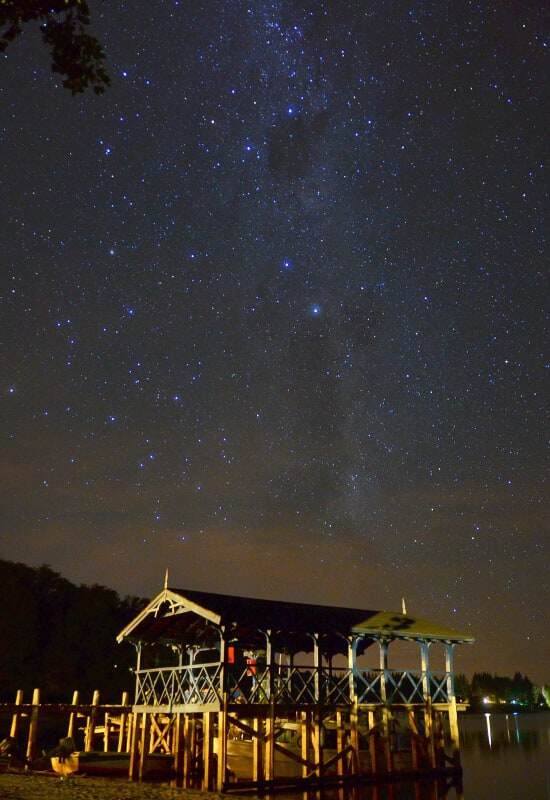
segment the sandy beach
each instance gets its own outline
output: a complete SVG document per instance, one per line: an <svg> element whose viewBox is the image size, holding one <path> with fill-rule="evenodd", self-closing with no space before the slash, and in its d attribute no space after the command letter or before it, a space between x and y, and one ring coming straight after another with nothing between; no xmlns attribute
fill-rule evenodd
<svg viewBox="0 0 550 800"><path fill-rule="evenodd" d="M112 779L87 778L86 776L62 779L56 776L29 774L5 773L0 775L0 800L207 800L218 800L222 796L215 793L208 793L197 790L187 790L172 788L167 786L147 783L141 784Z"/></svg>

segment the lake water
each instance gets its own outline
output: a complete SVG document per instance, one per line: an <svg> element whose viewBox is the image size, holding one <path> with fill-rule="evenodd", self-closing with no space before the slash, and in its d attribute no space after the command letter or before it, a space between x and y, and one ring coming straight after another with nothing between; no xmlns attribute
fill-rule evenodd
<svg viewBox="0 0 550 800"><path fill-rule="evenodd" d="M499 714L463 716L460 719L464 789L464 800L550 800L550 713L543 712L532 714ZM453 794L449 793L449 800L454 800Z"/></svg>
<svg viewBox="0 0 550 800"><path fill-rule="evenodd" d="M446 786L444 782L424 781L413 783L405 782L383 787L362 786L357 788L337 791L333 790L320 793L323 800L550 800L550 713L519 714L460 715L461 745L463 772L463 786L459 788ZM319 793L310 793L311 798L319 797Z"/></svg>

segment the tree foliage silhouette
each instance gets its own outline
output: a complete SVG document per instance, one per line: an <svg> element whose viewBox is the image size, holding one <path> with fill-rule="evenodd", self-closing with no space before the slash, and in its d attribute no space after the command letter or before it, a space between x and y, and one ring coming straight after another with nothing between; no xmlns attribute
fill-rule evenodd
<svg viewBox="0 0 550 800"><path fill-rule="evenodd" d="M39 23L43 40L51 52L52 71L64 76L63 86L75 94L84 92L89 86L96 94L102 94L110 83L110 79L105 67L105 54L99 40L87 31L90 21L90 10L86 0L0 0L0 52L2 52L21 35L25 25L34 21Z"/></svg>
<svg viewBox="0 0 550 800"><path fill-rule="evenodd" d="M0 560L0 581L2 601L0 605L0 640L2 644L2 655L0 659L0 699L11 700L17 688L27 691L39 686L50 700L66 701L74 689L80 689L83 696L99 688L104 699L119 700L120 692L131 688L134 680L130 670L136 660L133 648L127 644L117 645L115 636L144 605L145 601L134 598L120 598L114 591L98 585L76 586L47 567L31 568L25 565Z"/></svg>

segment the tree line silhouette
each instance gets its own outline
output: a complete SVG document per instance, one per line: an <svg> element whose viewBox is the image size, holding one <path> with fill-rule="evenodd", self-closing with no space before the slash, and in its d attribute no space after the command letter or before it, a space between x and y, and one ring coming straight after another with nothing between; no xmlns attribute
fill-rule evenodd
<svg viewBox="0 0 550 800"><path fill-rule="evenodd" d="M121 691L132 689L134 681L131 669L135 664L135 651L131 645L116 643L115 636L143 607L147 601L131 597L120 597L115 591L99 585L75 585L47 566L33 568L23 564L0 560L0 701L11 701L17 688L27 693L35 687L41 687L44 699L51 701L67 701L74 689L79 689L82 697L96 689L101 689L103 702L119 700Z"/></svg>

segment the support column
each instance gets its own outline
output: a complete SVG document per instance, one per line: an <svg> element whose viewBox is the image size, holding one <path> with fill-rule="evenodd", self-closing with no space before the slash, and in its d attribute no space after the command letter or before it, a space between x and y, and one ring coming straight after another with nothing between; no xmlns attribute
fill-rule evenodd
<svg viewBox="0 0 550 800"><path fill-rule="evenodd" d="M411 749L411 767L413 771L418 772L420 764L419 758L418 739L418 728L416 722L415 710L414 707L410 707L407 712L408 721L410 733Z"/></svg>
<svg viewBox="0 0 550 800"><path fill-rule="evenodd" d="M178 711L175 716L172 744L172 753L174 761L174 782L176 787L183 787L184 769L184 725L182 721L182 714Z"/></svg>
<svg viewBox="0 0 550 800"><path fill-rule="evenodd" d="M203 712L203 740L202 744L203 750L202 756L203 768L203 776L202 787L204 791L209 791L212 785L213 769L213 754L212 739L213 717L215 712Z"/></svg>
<svg viewBox="0 0 550 800"><path fill-rule="evenodd" d="M380 657L380 691L382 703L381 713L382 717L382 732L384 756L386 770L391 773L393 770L393 757L391 745L390 730L391 715L387 703L387 686L388 656L388 650L389 644L387 640L379 639Z"/></svg>
<svg viewBox="0 0 550 800"><path fill-rule="evenodd" d="M144 712L141 716L141 728L138 775L138 779L141 783L145 775L147 768L147 757L149 753L150 733L150 714Z"/></svg>
<svg viewBox="0 0 550 800"><path fill-rule="evenodd" d="M40 701L40 689L37 688L33 690L32 701L32 707L28 733L27 747L26 754L27 759L32 761L36 756L38 728L38 721Z"/></svg>
<svg viewBox="0 0 550 800"><path fill-rule="evenodd" d="M263 756L262 751L264 746L263 721L259 716L255 716L251 723L255 734L253 737L252 745L253 755L253 773L252 780L257 783L263 782L264 778L263 767ZM259 714L259 708L256 713Z"/></svg>
<svg viewBox="0 0 550 800"><path fill-rule="evenodd" d="M217 791L221 793L224 789L226 780L227 764L227 712L228 702L227 693L225 691L221 709L218 713L217 757Z"/></svg>
<svg viewBox="0 0 550 800"><path fill-rule="evenodd" d="M454 650L455 644L448 641L445 645L445 668L447 676L448 714L452 754L456 767L460 766L460 743L457 708L454 681Z"/></svg>
<svg viewBox="0 0 550 800"><path fill-rule="evenodd" d="M133 781L137 781L139 774L139 727L140 715L134 711L131 716L131 725L130 729L131 733L130 738L130 754L129 779Z"/></svg>
<svg viewBox="0 0 550 800"><path fill-rule="evenodd" d="M430 768L434 769L436 765L433 723L433 719L430 680L429 650L430 642L424 641L420 641L422 682L424 705L424 726L429 764Z"/></svg>
<svg viewBox="0 0 550 800"><path fill-rule="evenodd" d="M265 722L265 740L264 763L264 775L265 781L272 781L274 778L274 751L275 717L274 706L272 702L270 702L267 712Z"/></svg>
<svg viewBox="0 0 550 800"><path fill-rule="evenodd" d="M348 637L348 658L349 680L350 714L350 745L353 749L351 761L352 769L353 774L358 774L360 761L358 723L358 700L356 686L357 660L357 649L360 637Z"/></svg>
<svg viewBox="0 0 550 800"><path fill-rule="evenodd" d="M346 747L346 735L343 710L339 709L336 712L336 749L337 753L343 753ZM346 774L346 764L343 756L337 760L337 775L342 776Z"/></svg>
<svg viewBox="0 0 550 800"><path fill-rule="evenodd" d="M227 681L226 658L226 648L225 631L223 627L220 632L220 685L221 705L218 714L217 757L217 765L216 786L219 793L223 792L226 778L227 762L227 716L228 702Z"/></svg>
<svg viewBox="0 0 550 800"><path fill-rule="evenodd" d="M378 733L376 727L377 723L376 721L374 709L368 709L368 737L370 761L372 774L377 774L379 766L377 741Z"/></svg>
<svg viewBox="0 0 550 800"><path fill-rule="evenodd" d="M302 759L309 761L310 757L311 729L311 715L309 710L301 712L301 755ZM306 765L302 765L302 777L305 778L309 776L309 769Z"/></svg>
<svg viewBox="0 0 550 800"><path fill-rule="evenodd" d="M189 788L192 784L192 773L194 768L195 756L195 718L190 714L184 714L183 735L182 783L182 787Z"/></svg>

